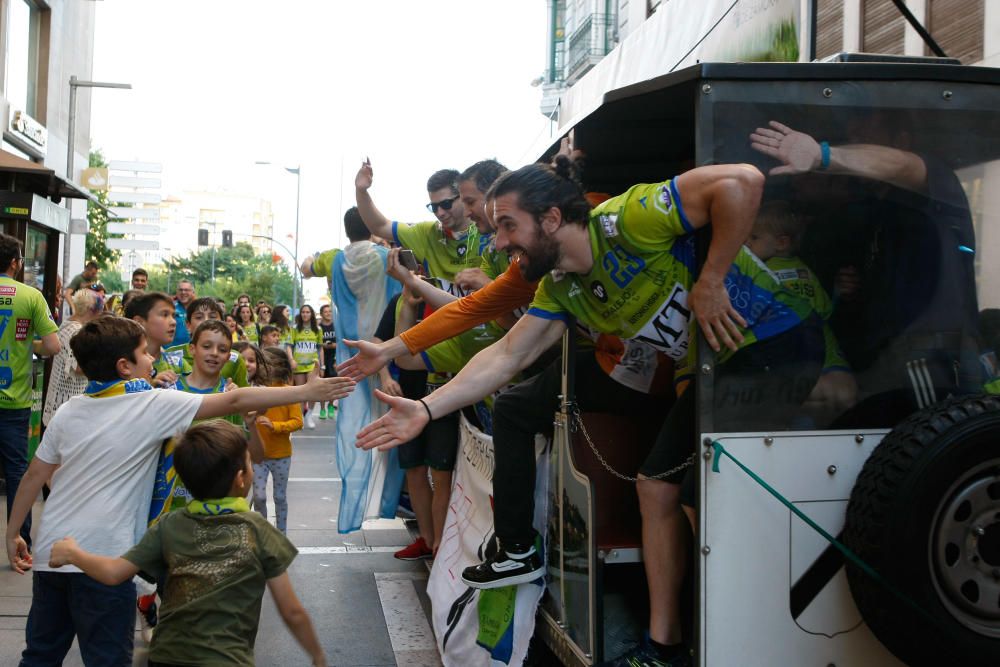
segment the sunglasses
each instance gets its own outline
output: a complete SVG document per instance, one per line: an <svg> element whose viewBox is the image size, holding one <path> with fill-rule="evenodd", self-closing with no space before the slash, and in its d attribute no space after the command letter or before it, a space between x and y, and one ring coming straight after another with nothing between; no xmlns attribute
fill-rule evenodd
<svg viewBox="0 0 1000 667"><path fill-rule="evenodd" d="M428 210L434 214L439 206L441 209L446 211L451 210L452 206L459 199L459 195L449 199L445 199L438 202L431 202L426 205Z"/></svg>

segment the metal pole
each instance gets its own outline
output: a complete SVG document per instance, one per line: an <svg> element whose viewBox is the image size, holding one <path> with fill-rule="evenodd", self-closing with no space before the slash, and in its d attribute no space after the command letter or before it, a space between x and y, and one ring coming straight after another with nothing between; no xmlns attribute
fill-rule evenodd
<svg viewBox="0 0 1000 667"><path fill-rule="evenodd" d="M68 181L73 181L73 169L75 153L74 148L75 122L75 114L77 89L76 85L77 77L71 74L70 81L69 114L67 138L67 156L66 177ZM64 247L63 270L64 285L68 285L71 279L70 272L71 231L67 230ZM72 213L72 200L67 198L67 206Z"/></svg>
<svg viewBox="0 0 1000 667"><path fill-rule="evenodd" d="M294 289L293 296L293 311L298 309L299 305L299 301L301 274L297 259L299 248L299 231L300 209L301 181L301 162L297 167L295 172L297 179L296 210L295 237L293 259L295 263L295 270L293 273Z"/></svg>

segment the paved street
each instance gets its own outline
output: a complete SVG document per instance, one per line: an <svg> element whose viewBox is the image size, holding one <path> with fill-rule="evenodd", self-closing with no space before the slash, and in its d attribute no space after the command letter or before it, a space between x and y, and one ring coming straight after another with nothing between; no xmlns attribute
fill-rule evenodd
<svg viewBox="0 0 1000 667"><path fill-rule="evenodd" d="M440 665L430 628L428 599L424 593L429 570L424 562L411 563L394 560L392 552L411 541L408 530L401 520L385 520L367 523L363 531L348 535L337 534L336 523L340 486L333 456L333 421L320 421L316 430L293 434L294 451L289 488L289 537L301 552L289 570L299 597L311 615L331 666L404 666ZM5 564L0 570L0 665L16 665L24 643L24 627L30 603L31 577L14 574ZM284 626L269 596L265 595L256 648L256 661L260 667L307 665L308 660ZM135 665L145 665L145 646L137 632ZM65 664L72 667L84 664L75 645ZM37 504L35 517L40 516L41 503Z"/></svg>

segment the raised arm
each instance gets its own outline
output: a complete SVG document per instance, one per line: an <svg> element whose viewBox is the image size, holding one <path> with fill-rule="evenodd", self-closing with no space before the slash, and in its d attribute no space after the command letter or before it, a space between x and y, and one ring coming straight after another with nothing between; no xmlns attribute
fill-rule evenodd
<svg viewBox="0 0 1000 667"><path fill-rule="evenodd" d="M922 158L913 153L886 146L870 144L853 144L823 147L815 138L786 126L776 121L770 121L768 128L757 128L750 136L752 148L783 163L769 170L769 175L797 174L820 170L828 173L854 175L885 182L912 191L925 192L927 184L927 168Z"/></svg>
<svg viewBox="0 0 1000 667"><path fill-rule="evenodd" d="M459 298L454 295L436 287L399 263L399 248L394 248L388 253L386 273L396 279L413 294L421 298L433 309L439 309Z"/></svg>
<svg viewBox="0 0 1000 667"><path fill-rule="evenodd" d="M439 417L471 404L492 393L526 367L560 338L566 327L565 322L526 315L499 341L475 355L456 377L421 401L389 396L381 392L376 392L377 396L391 407L388 413L359 432L356 445L366 449L377 447L385 449L397 446L411 439L421 432L432 417Z"/></svg>
<svg viewBox="0 0 1000 667"><path fill-rule="evenodd" d="M368 229L372 234L385 239L392 239L392 222L377 209L369 193L369 189L373 182L373 172L370 161L366 159L356 176L356 203L362 219Z"/></svg>
<svg viewBox="0 0 1000 667"><path fill-rule="evenodd" d="M738 327L746 327L745 320L732 305L723 282L742 245L748 237L758 210L763 188L764 178L760 171L751 165L741 164L702 166L684 173L675 179L675 185L680 195L686 217L691 226L696 229L712 223L712 237L705 263L691 291L689 304L709 345L718 352L721 348L720 343L734 350L743 339Z"/></svg>

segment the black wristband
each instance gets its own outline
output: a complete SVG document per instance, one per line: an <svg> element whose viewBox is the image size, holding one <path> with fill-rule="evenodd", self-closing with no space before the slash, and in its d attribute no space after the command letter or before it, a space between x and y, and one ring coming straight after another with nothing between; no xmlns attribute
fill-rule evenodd
<svg viewBox="0 0 1000 667"><path fill-rule="evenodd" d="M433 421L434 418L428 405L424 401L423 399L417 399L418 401L424 408L427 413L429 421Z"/></svg>

